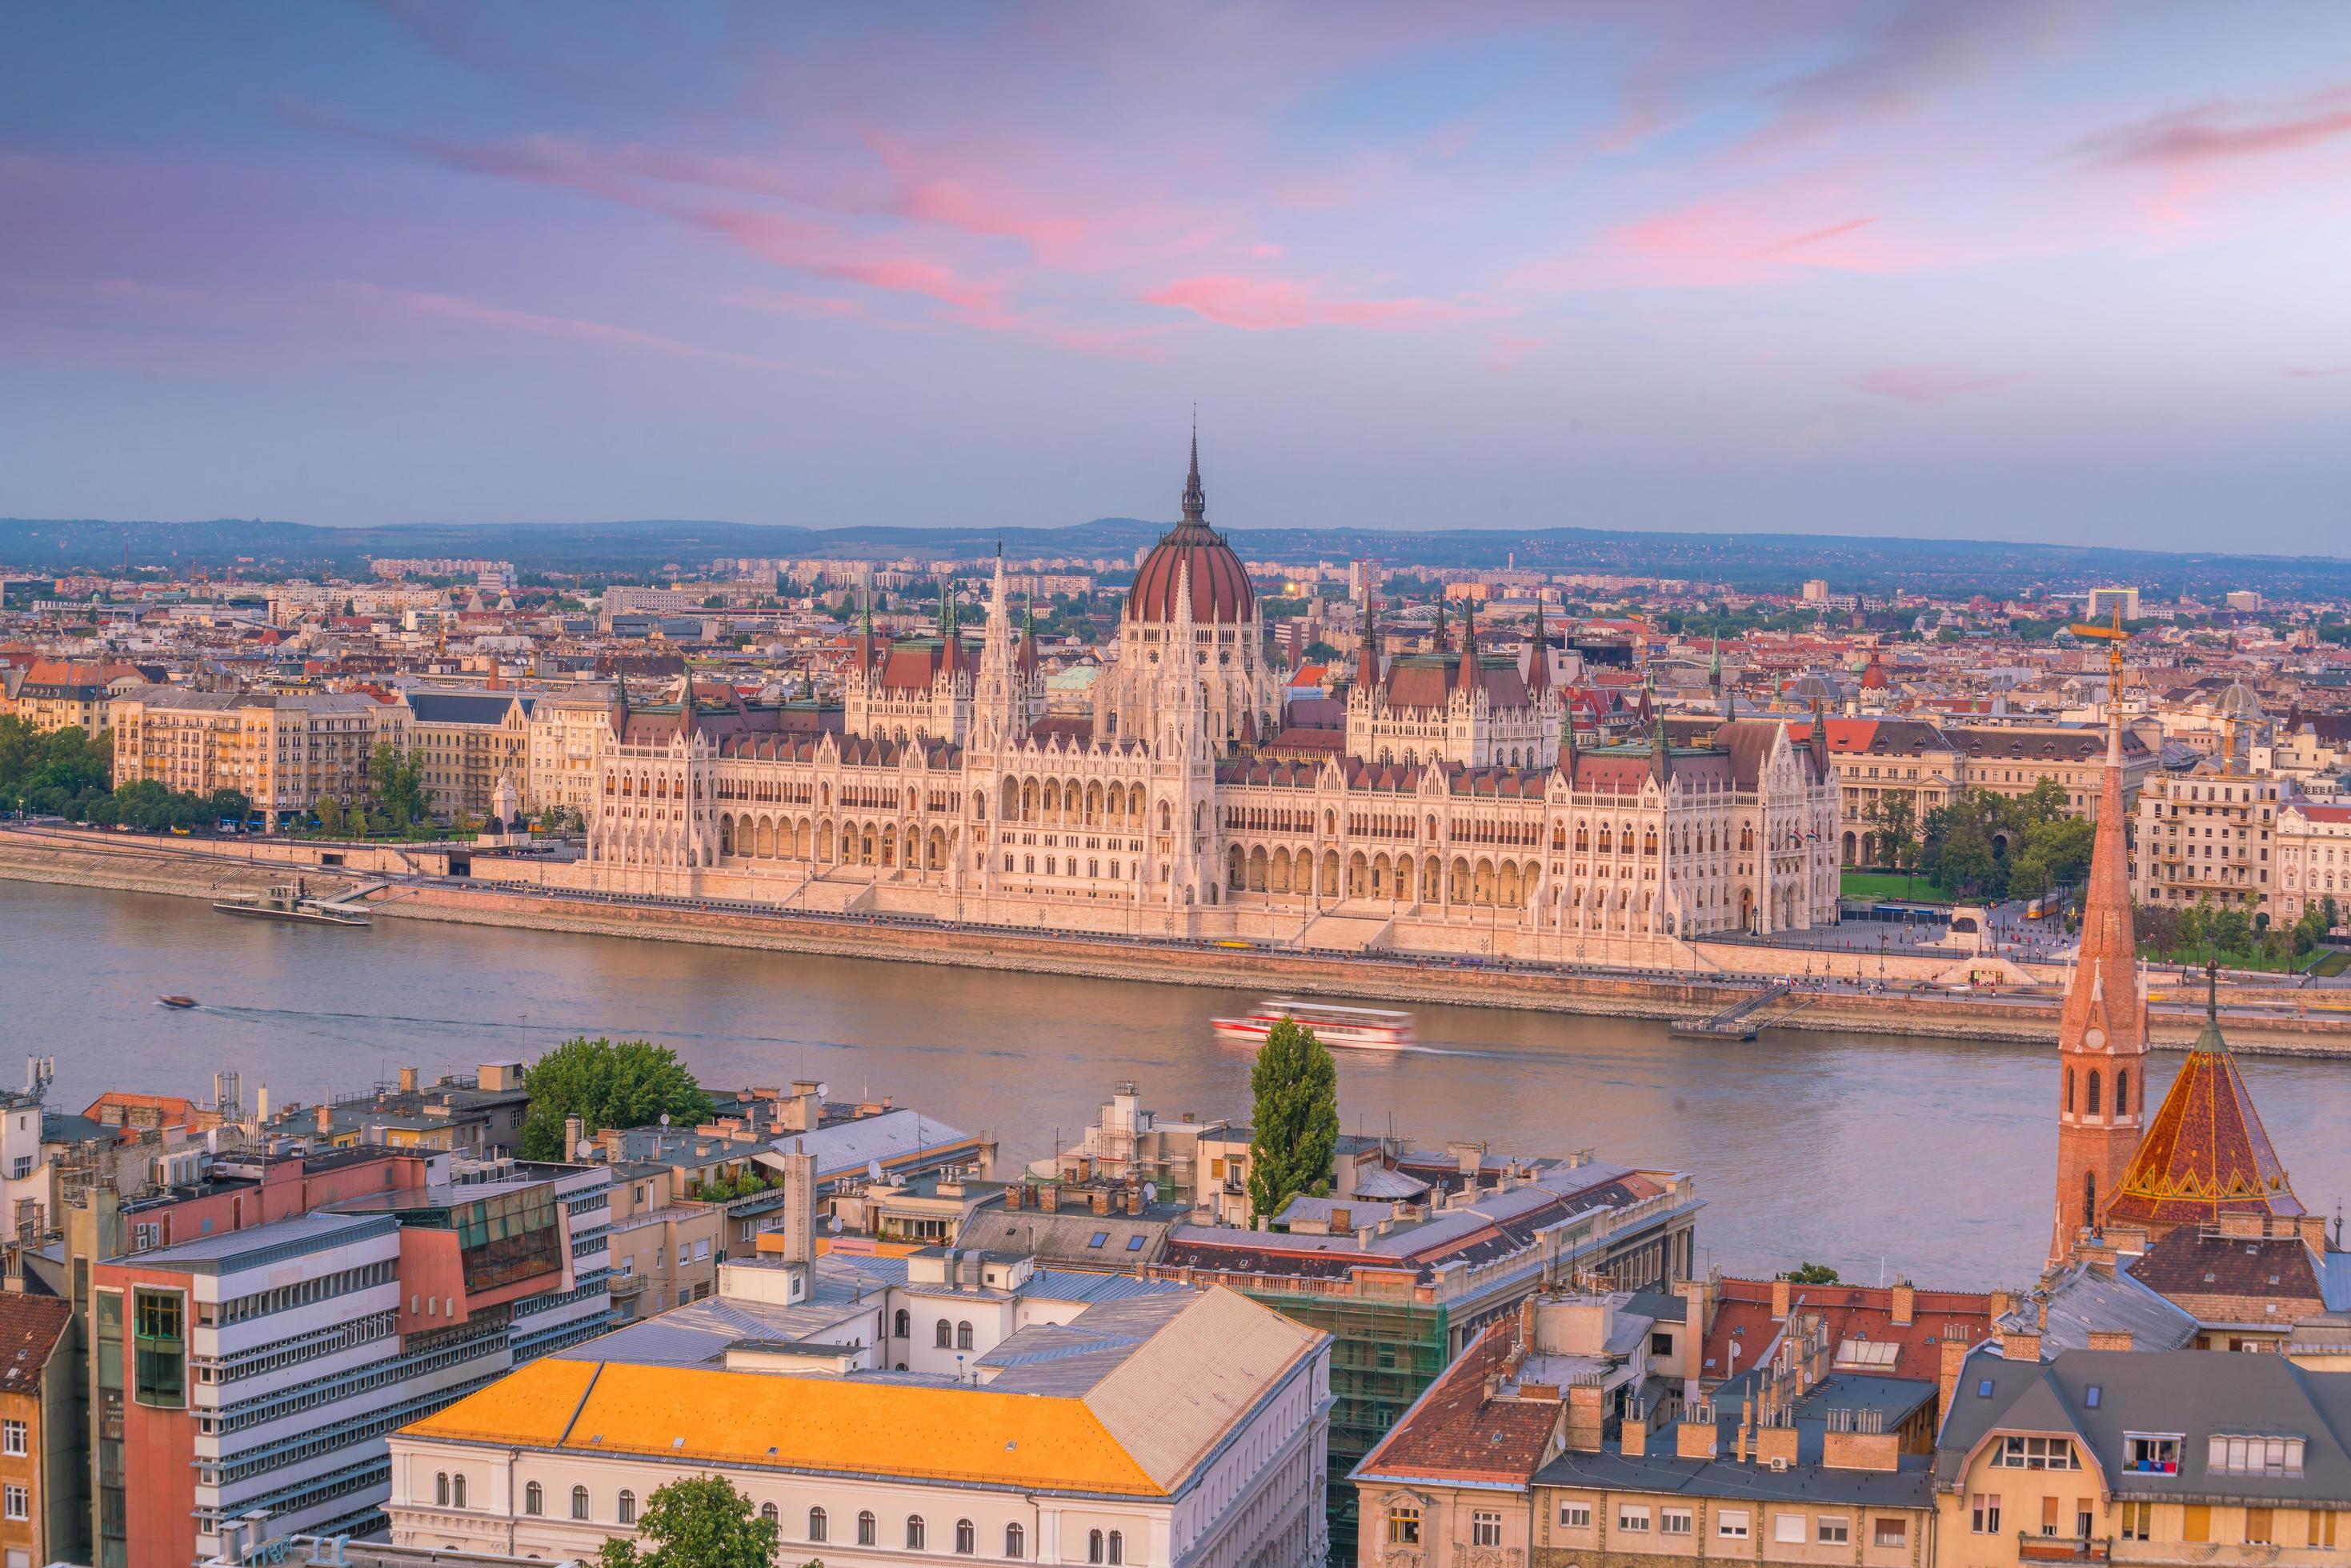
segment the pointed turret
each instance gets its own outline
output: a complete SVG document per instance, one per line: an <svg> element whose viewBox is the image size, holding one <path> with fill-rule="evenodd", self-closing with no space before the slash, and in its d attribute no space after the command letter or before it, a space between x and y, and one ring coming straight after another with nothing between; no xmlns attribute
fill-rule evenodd
<svg viewBox="0 0 2351 1568"><path fill-rule="evenodd" d="M1545 636L1542 602L1538 598L1526 682L1530 701L1540 701L1541 695L1551 689L1547 640Z"/></svg>
<svg viewBox="0 0 2351 1568"><path fill-rule="evenodd" d="M2288 1219L2304 1213L2218 1023L2216 969L2208 965L2208 1006L2204 1025L2118 1184L2104 1217L2106 1223L2144 1225L2151 1241L2182 1223L2214 1224L2225 1214L2263 1214Z"/></svg>
<svg viewBox="0 0 2351 1568"><path fill-rule="evenodd" d="M2141 992L2129 887L2118 714L2112 715L2077 953L2060 1022L2060 1133L2051 1262L2064 1261L2083 1231L2099 1228L2139 1145L2148 1040L2145 1000Z"/></svg>
<svg viewBox="0 0 2351 1568"><path fill-rule="evenodd" d="M1365 575L1362 648L1357 676L1358 683L1368 691L1377 686L1380 679L1382 659L1378 619L1378 603L1373 576L1367 569Z"/></svg>
<svg viewBox="0 0 2351 1568"><path fill-rule="evenodd" d="M1831 776L1830 751L1823 702L1816 697L1813 706L1813 722L1807 744L1813 762L1816 780L1826 782Z"/></svg>
<svg viewBox="0 0 2351 1568"><path fill-rule="evenodd" d="M1196 419L1196 415L1191 436L1190 461L1186 487L1182 498L1183 519L1186 524L1196 526L1205 526L1205 493L1199 465Z"/></svg>
<svg viewBox="0 0 2351 1568"><path fill-rule="evenodd" d="M856 645L859 675L861 679L870 678L873 664L874 646L871 588L869 584L864 592L861 628Z"/></svg>
<svg viewBox="0 0 2351 1568"><path fill-rule="evenodd" d="M1649 772L1662 791L1669 784L1672 770L1670 749L1664 715L1658 712L1655 718L1650 732Z"/></svg>
<svg viewBox="0 0 2351 1568"><path fill-rule="evenodd" d="M1033 604L1033 600L1024 603L1023 629L1018 655L1018 667L1024 675L1033 677L1039 669L1039 653L1035 632Z"/></svg>

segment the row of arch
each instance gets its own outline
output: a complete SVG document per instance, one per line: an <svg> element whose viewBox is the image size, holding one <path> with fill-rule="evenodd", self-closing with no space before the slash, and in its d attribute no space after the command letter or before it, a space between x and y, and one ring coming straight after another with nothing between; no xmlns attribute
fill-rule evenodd
<svg viewBox="0 0 2351 1568"><path fill-rule="evenodd" d="M1052 826L1082 826L1142 831L1145 819L1147 805L1144 785L1029 776L1003 778L998 790L1000 821ZM1171 808L1162 802L1160 828L1170 828Z"/></svg>
<svg viewBox="0 0 2351 1568"><path fill-rule="evenodd" d="M891 822L845 821L836 826L832 820L722 813L718 819L718 855L723 858L770 859L944 872L953 860L960 834L939 826L925 830Z"/></svg>
<svg viewBox="0 0 2351 1568"><path fill-rule="evenodd" d="M2102 1116L2102 1074L2094 1067L2084 1075L2084 1114L2092 1116ZM2120 1118L2129 1115L2129 1076L2127 1069L2116 1069L2113 1078L2113 1117ZM2065 1071L2064 1085L2064 1110L2070 1115L2075 1111L2076 1075L2074 1068L2069 1066Z"/></svg>
<svg viewBox="0 0 2351 1568"><path fill-rule="evenodd" d="M1443 857L1353 853L1343 865L1337 850L1292 852L1287 847L1245 846L1236 844L1227 848L1227 889L1303 898L1364 898L1392 901L1507 909L1522 909L1538 883L1540 863L1455 857L1448 867Z"/></svg>

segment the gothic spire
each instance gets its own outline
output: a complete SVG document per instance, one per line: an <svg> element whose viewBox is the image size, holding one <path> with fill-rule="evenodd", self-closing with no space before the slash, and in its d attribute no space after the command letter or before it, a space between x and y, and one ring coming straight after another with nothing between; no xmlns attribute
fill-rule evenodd
<svg viewBox="0 0 2351 1568"><path fill-rule="evenodd" d="M1544 628L1542 601L1538 597L1526 683L1531 700L1539 698L1551 685L1548 663L1548 649Z"/></svg>
<svg viewBox="0 0 2351 1568"><path fill-rule="evenodd" d="M1465 599L1461 653L1458 670L1458 689L1465 697L1473 697L1479 689L1480 680L1479 659L1475 626L1475 599Z"/></svg>
<svg viewBox="0 0 2351 1568"><path fill-rule="evenodd" d="M1192 430L1189 470L1182 501L1184 524L1192 526L1205 526L1205 495L1198 459L1196 417L1196 412Z"/></svg>

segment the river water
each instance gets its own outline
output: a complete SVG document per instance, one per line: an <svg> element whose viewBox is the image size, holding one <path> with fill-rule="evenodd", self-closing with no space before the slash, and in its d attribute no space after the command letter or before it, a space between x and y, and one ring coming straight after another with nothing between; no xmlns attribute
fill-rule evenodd
<svg viewBox="0 0 2351 1568"><path fill-rule="evenodd" d="M265 1083L277 1104L361 1091L407 1064L438 1072L533 1055L576 1033L646 1038L674 1046L705 1081L731 1086L817 1077L837 1096L890 1095L957 1127L995 1134L1008 1160L1039 1158L1087 1126L1115 1079L1135 1078L1156 1110L1248 1116L1248 1054L1217 1043L1207 1020L1255 1001L1256 992L1082 980L389 919L360 932L231 919L191 899L0 881L0 1034L26 1053L57 1055L56 1107L78 1110L109 1086L207 1097L215 1069L241 1071L247 1100ZM1656 1023L1425 1005L1416 1009L1422 1050L1395 1057L1340 1054L1341 1115L1348 1130L1402 1132L1425 1146L1467 1137L1526 1155L1594 1147L1604 1158L1693 1171L1708 1205L1699 1222L1702 1256L1732 1272L1766 1272L1809 1259L1865 1282L1898 1273L1949 1289L2029 1282L2046 1245L2053 1154L2053 1050L1961 1041L1775 1031L1749 1044L1673 1041ZM2331 1215L2351 1185L2351 1064L2247 1057L2242 1068L2304 1204ZM155 1006L158 993L188 993L204 1005L185 1012ZM2167 1085L2179 1058L2157 1056L2151 1087Z"/></svg>

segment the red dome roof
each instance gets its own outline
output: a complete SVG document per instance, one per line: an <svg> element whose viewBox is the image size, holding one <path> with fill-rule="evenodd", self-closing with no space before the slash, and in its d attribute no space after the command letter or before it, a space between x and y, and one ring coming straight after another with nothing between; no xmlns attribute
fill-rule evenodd
<svg viewBox="0 0 2351 1568"><path fill-rule="evenodd" d="M1141 564L1123 617L1129 621L1170 622L1176 618L1178 592L1187 568L1191 589L1191 618L1199 622L1247 623L1256 620L1255 598L1243 566L1223 537L1207 524L1195 435L1190 470L1184 496L1184 520L1164 535Z"/></svg>

